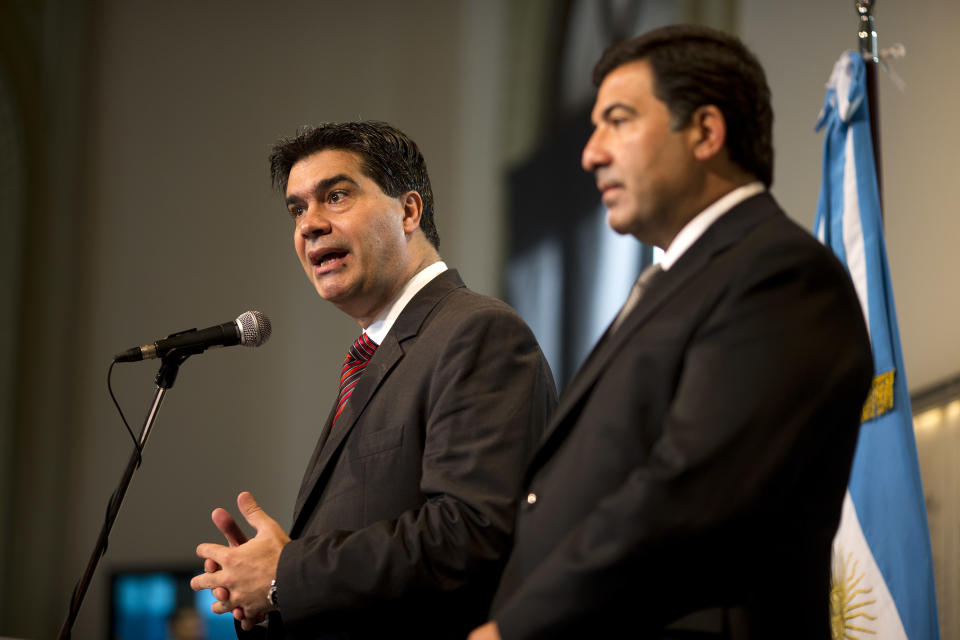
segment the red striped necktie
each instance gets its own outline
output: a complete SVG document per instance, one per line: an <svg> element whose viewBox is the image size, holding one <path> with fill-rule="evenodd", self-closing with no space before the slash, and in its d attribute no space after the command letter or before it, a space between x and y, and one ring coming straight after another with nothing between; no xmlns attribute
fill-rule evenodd
<svg viewBox="0 0 960 640"><path fill-rule="evenodd" d="M353 392L355 386L363 370L373 355L378 346L363 333L360 337L356 339L345 357L341 372L336 413L333 420L334 425L344 408L348 399Z"/></svg>

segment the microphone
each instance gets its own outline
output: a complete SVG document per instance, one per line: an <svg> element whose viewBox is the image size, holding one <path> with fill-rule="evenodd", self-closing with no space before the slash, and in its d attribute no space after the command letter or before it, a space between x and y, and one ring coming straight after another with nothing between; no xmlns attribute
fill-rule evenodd
<svg viewBox="0 0 960 640"><path fill-rule="evenodd" d="M199 330L192 329L176 333L150 344L129 349L114 356L114 362L131 362L155 358L162 358L174 349L193 349L195 353L201 353L210 347L229 346L240 344L251 347L260 346L268 340L272 330L269 318L259 311L247 311L233 321Z"/></svg>

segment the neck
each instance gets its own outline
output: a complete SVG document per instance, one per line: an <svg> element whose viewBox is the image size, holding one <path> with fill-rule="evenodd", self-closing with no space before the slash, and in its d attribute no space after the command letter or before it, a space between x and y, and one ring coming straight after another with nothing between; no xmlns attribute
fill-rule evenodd
<svg viewBox="0 0 960 640"><path fill-rule="evenodd" d="M409 281L418 273L430 265L440 260L440 256L434 247L425 239L420 243L415 243L409 247L410 251L390 290L379 297L376 305L366 306L362 309L338 307L348 315L364 329L372 324L397 297Z"/></svg>
<svg viewBox="0 0 960 640"><path fill-rule="evenodd" d="M740 187L755 181L755 177L735 167L728 166L721 170L714 170L705 172L697 188L693 190L684 207L682 213L674 218L674 223L660 238L652 243L665 250L685 225L710 205L729 193Z"/></svg>

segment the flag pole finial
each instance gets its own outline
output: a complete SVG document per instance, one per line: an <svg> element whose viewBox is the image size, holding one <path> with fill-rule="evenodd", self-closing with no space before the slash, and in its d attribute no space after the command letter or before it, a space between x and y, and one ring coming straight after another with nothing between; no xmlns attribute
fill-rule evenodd
<svg viewBox="0 0 960 640"><path fill-rule="evenodd" d="M860 52L867 59L877 63L879 62L878 40L872 11L875 4L875 0L854 0L859 17L859 26L858 35L860 46Z"/></svg>

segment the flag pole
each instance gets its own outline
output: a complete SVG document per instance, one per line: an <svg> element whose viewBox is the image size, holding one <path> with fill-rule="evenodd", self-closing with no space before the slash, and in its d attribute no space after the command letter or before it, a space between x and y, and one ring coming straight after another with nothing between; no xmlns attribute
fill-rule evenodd
<svg viewBox="0 0 960 640"><path fill-rule="evenodd" d="M880 64L878 42L872 10L876 4L875 0L854 0L859 17L859 27L858 31L859 49L866 63L866 90L875 168L880 205L881 223L883 220L883 197L878 94L877 83L877 68Z"/></svg>

